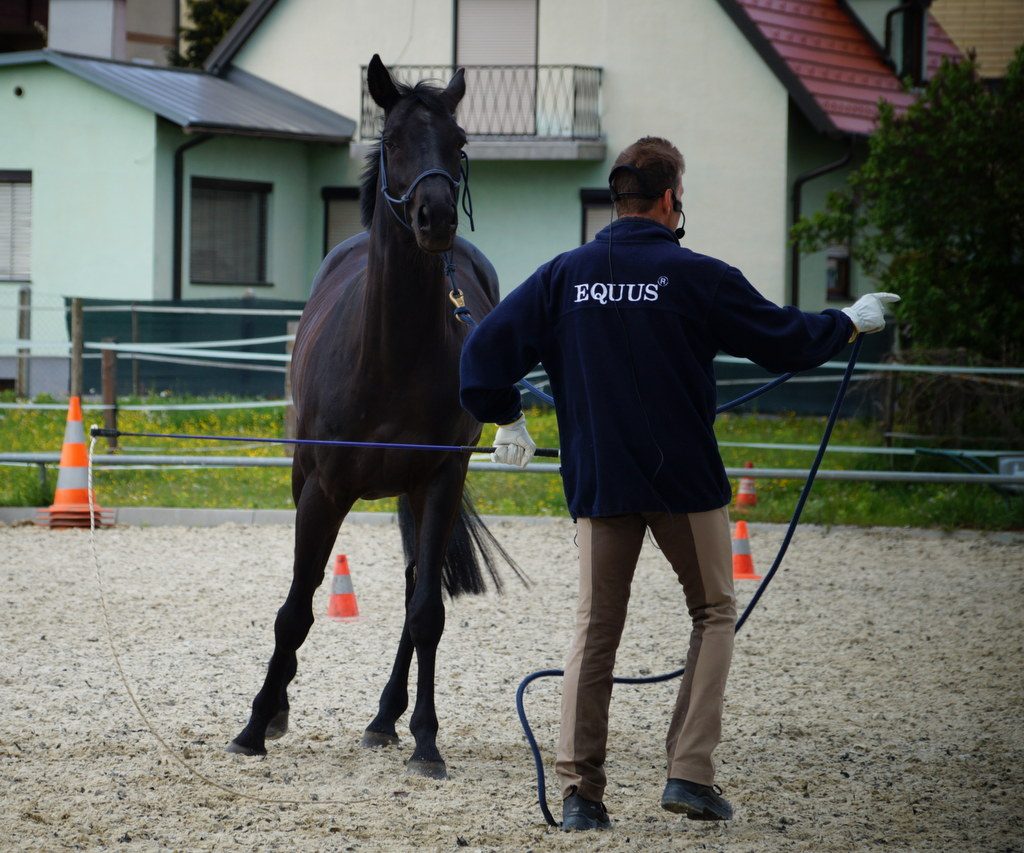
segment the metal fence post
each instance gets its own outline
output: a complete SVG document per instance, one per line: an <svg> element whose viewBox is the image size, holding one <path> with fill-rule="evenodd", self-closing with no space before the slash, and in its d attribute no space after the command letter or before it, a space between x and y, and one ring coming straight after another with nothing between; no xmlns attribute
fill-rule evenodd
<svg viewBox="0 0 1024 853"><path fill-rule="evenodd" d="M140 397L140 388L139 363L134 352L131 357L132 385L132 395L136 397ZM139 317L136 308L136 303L132 303L130 317L131 315L131 339L133 344L139 343Z"/></svg>
<svg viewBox="0 0 1024 853"><path fill-rule="evenodd" d="M72 346L70 372L70 396L81 397L83 384L83 308L81 298L76 297L71 300L71 340Z"/></svg>
<svg viewBox="0 0 1024 853"><path fill-rule="evenodd" d="M101 375L102 393L102 401L104 405L103 416L105 429L117 430L117 352L110 349L102 349L102 371ZM115 435L107 438L109 449L117 450L117 439ZM115 343L115 338L103 338L104 343Z"/></svg>
<svg viewBox="0 0 1024 853"><path fill-rule="evenodd" d="M27 284L19 287L18 300L17 337L21 341L28 341L31 336L31 289ZM31 351L29 347L19 347L17 357L16 387L15 392L17 397L28 397L30 393L30 363Z"/></svg>
<svg viewBox="0 0 1024 853"><path fill-rule="evenodd" d="M295 410L293 405L290 401L285 411L285 438L295 438L297 426ZM291 364L287 363L284 384L284 397L291 401L292 392L291 373ZM294 338L298 327L298 321L287 321L286 326L286 333ZM286 353L291 356L294 346L294 340L289 340L286 344ZM286 455L294 455L295 445L284 445Z"/></svg>

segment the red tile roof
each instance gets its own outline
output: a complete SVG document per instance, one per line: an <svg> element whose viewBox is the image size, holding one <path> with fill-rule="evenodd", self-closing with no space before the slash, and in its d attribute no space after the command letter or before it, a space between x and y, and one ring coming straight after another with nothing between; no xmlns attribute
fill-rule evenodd
<svg viewBox="0 0 1024 853"><path fill-rule="evenodd" d="M876 127L878 100L883 99L903 109L914 101L914 96L904 91L894 72L885 61L875 42L838 0L734 0L722 4L787 87L796 102L820 130L832 133L869 135ZM942 56L959 56L959 52L936 22L930 17L928 36L928 72L936 69Z"/></svg>

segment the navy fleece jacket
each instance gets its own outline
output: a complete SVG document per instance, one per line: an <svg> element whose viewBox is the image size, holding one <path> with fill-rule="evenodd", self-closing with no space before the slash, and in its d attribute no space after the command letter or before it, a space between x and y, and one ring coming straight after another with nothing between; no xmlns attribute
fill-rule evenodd
<svg viewBox="0 0 1024 853"><path fill-rule="evenodd" d="M508 423L520 413L520 394L513 385L540 361L548 373L555 402L561 442L561 472L568 508L574 518L654 511L703 512L727 505L732 495L713 432L716 404L713 358L720 351L747 358L772 372L800 371L819 365L841 351L854 329L847 315L833 308L818 314L777 306L760 295L735 267L680 247L672 231L651 219L622 219L603 229L590 243L552 259L504 299L468 337L461 359L462 406L481 422Z"/></svg>

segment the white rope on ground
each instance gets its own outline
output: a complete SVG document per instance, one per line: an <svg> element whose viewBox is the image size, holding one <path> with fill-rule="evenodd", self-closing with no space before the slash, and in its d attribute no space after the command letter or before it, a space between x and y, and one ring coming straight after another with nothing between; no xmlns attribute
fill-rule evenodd
<svg viewBox="0 0 1024 853"><path fill-rule="evenodd" d="M87 477L89 508L89 538L98 595L110 650L124 688L140 717L150 733L172 759L186 771L207 784L231 796L271 804L288 804L312 806L365 804L371 802L370 798L342 800L321 799L312 793L309 799L273 798L234 789L204 774L191 763L176 752L152 724L142 707L128 679L115 644L108 608L96 544L95 503L93 488L93 455L97 437L93 436L89 445Z"/></svg>

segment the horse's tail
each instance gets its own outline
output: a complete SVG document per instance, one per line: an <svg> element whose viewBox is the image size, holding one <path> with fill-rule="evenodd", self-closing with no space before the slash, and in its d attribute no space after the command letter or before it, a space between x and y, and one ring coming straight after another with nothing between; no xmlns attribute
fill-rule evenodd
<svg viewBox="0 0 1024 853"><path fill-rule="evenodd" d="M473 504L468 491L464 489L461 508L449 540L442 566L442 582L445 590L453 598L465 593L480 594L487 590L481 566L481 562L490 576L496 591L501 592L503 588L499 567L501 562L506 563L526 586L530 583L528 577L488 529ZM402 495L398 502L398 517L406 565L415 563L415 523L407 496Z"/></svg>

